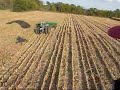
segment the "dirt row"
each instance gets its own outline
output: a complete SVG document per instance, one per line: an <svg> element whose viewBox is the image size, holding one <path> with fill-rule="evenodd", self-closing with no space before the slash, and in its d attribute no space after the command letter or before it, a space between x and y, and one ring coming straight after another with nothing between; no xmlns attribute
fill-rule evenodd
<svg viewBox="0 0 120 90"><path fill-rule="evenodd" d="M3 89L16 90L50 90L112 90L113 79L114 80L120 78L120 64L119 60L120 56L120 44L118 41L111 38L104 32L102 30L108 28L97 26L96 21L90 20L86 17L82 16L70 15L68 15L68 17L64 19L63 23L56 28L56 29L51 31L50 34L44 35L43 34L39 35L34 38L19 51L13 58L13 62L10 67L9 67L1 73L0 78L0 89L5 90ZM105 23L102 23L103 26L105 26Z"/></svg>

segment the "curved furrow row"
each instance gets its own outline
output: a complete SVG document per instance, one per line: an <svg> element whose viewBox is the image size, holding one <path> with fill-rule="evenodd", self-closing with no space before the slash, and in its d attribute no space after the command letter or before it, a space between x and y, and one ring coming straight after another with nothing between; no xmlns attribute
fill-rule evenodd
<svg viewBox="0 0 120 90"><path fill-rule="evenodd" d="M67 69L68 69L68 63L69 51L68 47L69 49L69 38L68 34L70 33L68 33L69 27L69 23L67 20L65 28L64 27L65 32L64 30L65 34L64 40L65 39L64 41L63 50L61 61L59 73L58 79L58 83L57 88L59 90L67 88L65 89L70 88L71 88L72 90L72 86L70 83L70 87L69 87L68 83L69 85L68 80L69 82L69 77Z"/></svg>
<svg viewBox="0 0 120 90"><path fill-rule="evenodd" d="M119 71L116 65L114 64L116 63L110 62L112 61L110 56L109 58L109 54L105 52L105 49L101 44L96 37L98 36L94 37L95 40L96 38L96 42L98 46L99 46L101 50L100 50L102 55L104 59L104 61L106 65L109 70L109 71L114 79L117 79L115 78L119 77ZM93 34L93 36L94 36L94 35Z"/></svg>
<svg viewBox="0 0 120 90"><path fill-rule="evenodd" d="M104 29L108 29L112 26L104 23L102 23L100 22L94 19L94 20L85 16L84 15L84 19L88 21L88 22L95 23L93 24L99 27L106 28Z"/></svg>
<svg viewBox="0 0 120 90"><path fill-rule="evenodd" d="M56 90L57 89L58 79L60 67L62 55L64 42L65 33L63 33L59 47L58 52L56 59L56 60L54 68L51 79L49 90Z"/></svg>
<svg viewBox="0 0 120 90"><path fill-rule="evenodd" d="M117 52L113 52L111 49L110 50L108 46L106 46L106 45L102 39L103 38L100 39L98 38L99 41L105 49L105 51L109 53L109 56L113 59L111 60L115 60L112 62L116 63L116 65L119 69L120 66L118 64L118 56L116 57L114 57L114 53L115 53ZM92 28L95 32L95 27L94 29L93 25L91 25L91 30ZM117 47L118 49L120 48L118 47ZM99 35L101 34L96 34ZM114 47L116 47L115 45ZM86 22L86 24L87 24L87 23ZM97 29L97 28L96 27L96 29ZM97 37L96 36L96 38L97 38ZM117 60L117 61L116 62L116 60Z"/></svg>
<svg viewBox="0 0 120 90"><path fill-rule="evenodd" d="M90 19L97 22L102 24L105 25L110 26L108 27L113 26L119 25L119 22L117 21L111 20L107 18L99 18L95 17L97 18L93 17L89 17L89 19ZM85 15L85 17L86 17L86 16Z"/></svg>
<svg viewBox="0 0 120 90"><path fill-rule="evenodd" d="M95 26L94 23L87 22L82 18L78 18L81 19L85 24L86 22L86 24L90 29L95 31L96 33L101 35L105 37L104 38L108 39L107 40L112 42L114 46L115 45L116 45L115 48L116 46L119 50L120 46L120 42L119 41L112 38L113 37L108 36L108 34L107 34L100 29L100 28Z"/></svg>
<svg viewBox="0 0 120 90"><path fill-rule="evenodd" d="M108 31L111 27L113 27L112 25L107 25L106 27L103 23L100 22L96 22L94 20L91 20L86 17L86 18L83 19L88 21L90 24L92 24L108 35ZM119 42L119 40L117 40ZM115 25L114 25L115 26Z"/></svg>
<svg viewBox="0 0 120 90"><path fill-rule="evenodd" d="M100 20L102 21L97 20L97 22L95 18L93 19L89 18L85 16L84 17L85 21L86 20L97 27L102 31L106 33L107 34L108 34L108 30L113 27L115 26L119 26L120 23L113 24L112 22L111 25L109 20L109 23L105 24L107 23L101 22L106 20ZM119 42L120 42L117 38L116 40Z"/></svg>
<svg viewBox="0 0 120 90"><path fill-rule="evenodd" d="M84 56L83 49L82 40L80 39L80 35L78 33L78 29L79 31L78 27L75 27L79 25L76 25L76 21L74 20L74 16L72 19L73 19L73 25L76 33L76 37L78 42L77 43L78 46L76 47L78 47L79 57L80 58L79 63L81 65L82 73L82 78L85 80L82 82L83 86L82 88L85 89L85 90L90 88L90 85L88 84L92 83L88 80L89 78L88 79L89 76L86 71L87 71L88 64L87 66L85 62L84 64ZM92 81L92 80L91 79L91 81ZM85 86L87 87L84 87Z"/></svg>
<svg viewBox="0 0 120 90"><path fill-rule="evenodd" d="M102 23L98 20L96 18L94 19L90 18L86 16L83 16L87 21L92 22L97 25L101 26L105 28L110 28L111 26L115 26L114 25L109 23L105 23L103 20Z"/></svg>
<svg viewBox="0 0 120 90"><path fill-rule="evenodd" d="M35 69L36 69L38 63L41 55L42 56L47 46L47 44L46 44L49 39L52 36L52 34L49 35L48 37L43 39L43 41L40 41L41 44L39 45L39 48L36 50L35 54L33 55L33 58L30 59L33 61L32 63L28 64L28 69L26 65L26 69L22 70L26 72L22 73L22 76L18 77L18 79L16 80L15 85L12 86L18 86L18 84L22 81L23 82L25 83L25 81L27 81L26 78L28 79L30 74L31 75L32 73L31 72L34 72ZM43 46L45 47L43 48ZM41 49L42 47L43 49ZM36 66L34 67L34 66ZM54 32L53 32L54 33ZM30 60L29 61L30 61ZM32 70L33 70L33 71ZM24 76L24 77L23 77ZM25 81L24 80L25 80Z"/></svg>
<svg viewBox="0 0 120 90"><path fill-rule="evenodd" d="M81 31L81 35L83 38L84 42L86 46L87 51L88 49L87 54L89 58L88 62L91 69L91 75L93 76L93 80L95 84L95 88L99 90L103 89L102 88L99 75L96 67L93 60L94 60L93 55L92 53L91 55L92 52L90 48L90 44L88 43L87 36L85 31L82 31L86 28L84 28L82 23L81 21L82 26L80 27L82 28ZM79 23L79 25L80 25L80 24ZM91 52L90 53L90 51L91 51Z"/></svg>
<svg viewBox="0 0 120 90"><path fill-rule="evenodd" d="M9 76L11 76L12 75L12 80L14 78L13 82L15 79L19 78L17 77L19 74L17 74L15 69L18 69L17 71L19 71L19 69L18 68L20 67L21 69L20 70L24 69L22 67L25 67L25 66L27 67L30 67L31 64L33 60L32 59L35 56L31 54L35 53L36 51L38 49L39 51L40 47L39 47L39 49L38 49L38 46L40 45L40 42L42 41L42 39L38 38L38 40L36 40L36 43L34 43L36 45L35 47L34 45L31 47L30 48L32 48L31 50L29 50L30 54L28 53L28 55L24 55L25 57L21 56L21 58L20 58L21 60L18 59L18 61L14 67L14 68L12 68L12 70L10 69L10 72L7 72L8 73L8 77L7 74L5 74L4 78L7 77L9 79ZM8 84L10 83L11 86L12 83L11 83L11 77L9 81L7 81L7 79L4 79L2 80L2 84L4 81L7 81ZM43 42L47 38L47 35L42 37L43 38ZM13 71L15 71L15 72L17 75L14 75ZM29 62L28 66L25 65ZM24 71L26 71L28 68L25 69ZM37 42L39 42L38 45ZM22 77L23 75L19 77ZM22 65L22 63L24 64ZM21 66L18 65L21 65ZM18 81L20 81L18 80ZM45 37L46 37L46 38ZM39 40L39 41L38 41ZM26 53L25 54L26 54ZM31 58L31 59L30 58ZM30 60L29 60L30 59ZM25 72L24 72L25 73ZM15 78L14 78L15 77ZM4 85L3 86L4 86Z"/></svg>
<svg viewBox="0 0 120 90"><path fill-rule="evenodd" d="M110 68L111 75L112 75L114 79L117 79L120 75L120 71L119 73L120 69L119 71L120 67L117 61L119 60L117 59L115 59L114 56L113 57L107 47L105 47L103 43L101 43L97 35L94 34L95 38L95 40L96 38L99 45L103 51L104 57L106 58L105 61L108 65L109 67L107 68ZM107 58L108 58L108 59L107 60Z"/></svg>
<svg viewBox="0 0 120 90"><path fill-rule="evenodd" d="M107 46L105 46L105 44L102 43L103 40L100 40L100 39L98 40L98 36L97 36L97 33L95 33L95 29L94 29L95 27L92 25L91 26L93 29L92 30L90 29L91 31L94 35L93 36L96 36L95 38L98 40L99 43L101 43L99 45L101 45L102 48L102 47L104 52L107 52L107 53L105 53L105 55L104 56L106 56L107 58L110 58L108 60L109 63L112 63L110 65L116 66L114 67L116 71L116 74L115 75L120 75L118 74L119 73L119 65L117 61L118 61L118 58L115 59L113 54L111 53L111 50ZM112 72L114 73L115 71L113 70ZM113 60L115 60L113 61ZM86 23L87 24L87 23ZM119 48L118 48L119 49ZM111 61L112 61L112 62ZM111 69L112 69L112 68ZM114 72L113 72L114 71ZM114 76L114 75L113 76Z"/></svg>
<svg viewBox="0 0 120 90"><path fill-rule="evenodd" d="M75 43L73 45L76 43L75 47L72 47L73 53L72 51L73 57L72 56L73 59L73 90L75 87L75 90L77 90L78 87L80 89L81 87L81 90L84 89L82 90L86 90L87 89L86 85L87 86L88 81L86 81L86 76L85 69L86 69L83 62L83 55L81 47L82 48L81 46L80 39L79 39L77 30L75 26L74 27L75 23L74 25L75 22L74 19L73 15L72 17L71 20L72 18L72 23L73 27L71 27L75 29L72 29L73 34L72 32L72 34L76 35L72 37L76 37L71 39L76 39L75 38L77 39L74 41L75 40L71 40L75 42ZM80 84L82 85L79 85Z"/></svg>
<svg viewBox="0 0 120 90"><path fill-rule="evenodd" d="M70 29L70 33L71 37L70 35L71 39L71 50L72 58L71 56L72 62L72 67L71 65L72 69L71 69L73 74L70 76L72 76L71 80L72 79L71 81L73 82L72 85L73 90L76 90L81 89L79 90L83 89L83 82L81 81L82 79L82 73L84 72L82 72L80 67L83 65L79 64L80 56L79 58L78 44L77 46L78 42L76 33L74 29L72 16L71 16L69 25Z"/></svg>
<svg viewBox="0 0 120 90"><path fill-rule="evenodd" d="M13 71L12 71L8 73L12 73L10 77L9 75L9 77L6 83L5 82L6 85L4 86L8 86L8 87L12 85L13 82L14 84L16 80L19 79L24 76L25 72L26 73L33 61L34 56L38 49L39 51L40 47L40 45L43 43L39 43L42 41L39 41L43 39L39 39L38 43L36 43L34 47L31 48L33 49L31 49L25 59L23 56L22 60L19 60L22 62L18 63L17 64L17 65ZM23 75L20 76L21 72ZM43 37L44 39L42 40L45 40L45 37Z"/></svg>
<svg viewBox="0 0 120 90"><path fill-rule="evenodd" d="M57 90L58 84L58 79L60 71L61 66L60 68L62 58L63 52L64 47L63 47L65 43L64 44L65 40L65 35L66 31L63 31L62 35L61 40L58 51L58 55L57 55L55 64L54 69L52 75L51 82L50 83L49 90ZM68 22L65 23L67 24L63 27L66 28Z"/></svg>
<svg viewBox="0 0 120 90"><path fill-rule="evenodd" d="M88 84L87 82L88 86L88 89L95 89L96 87L94 79L93 75L94 77L94 72L93 74L92 70L89 60L90 57L89 56L88 50L86 46L84 37L82 35L82 30L81 32L82 29L78 22L75 20L76 21L76 25L74 26L76 26L78 31L78 35L81 41L82 47L82 51L84 56L83 59L83 63L85 64L86 70L85 69L86 75L87 73L86 79L88 79ZM80 31L80 29L81 29L81 30Z"/></svg>
<svg viewBox="0 0 120 90"><path fill-rule="evenodd" d="M108 55L111 59L113 61L113 63L115 63L116 66L117 66L119 72L120 66L118 62L119 62L118 59L119 59L119 55L118 56L116 52L114 52L111 49L110 50L108 46L107 47L103 40L98 38L99 41L102 45L104 47L104 49L108 53ZM92 27L92 25L91 26L93 29L94 27ZM118 47L119 50L119 47ZM117 56L117 57L114 57ZM95 29L94 29L95 30ZM94 32L93 33L94 33ZM97 37L96 37L97 38ZM116 55L115 55L116 54Z"/></svg>
<svg viewBox="0 0 120 90"><path fill-rule="evenodd" d="M119 58L120 56L120 51L113 45L115 44L113 44L101 35L99 34L98 34L101 39L103 39L104 43L108 46L110 47L108 48L110 48L113 53L114 51L113 55L114 53L116 58L117 57ZM117 56L116 56L116 55L117 55Z"/></svg>
<svg viewBox="0 0 120 90"><path fill-rule="evenodd" d="M119 57L120 53L119 51L119 55L115 52L113 51L115 50L112 50L111 46L107 45L106 44L99 36L94 34L94 37L95 35L97 40L98 38L98 40L104 48L105 52L108 53L109 57L111 58L111 62L115 63L116 67L117 67L119 72L120 72L120 64L119 60L120 56Z"/></svg>
<svg viewBox="0 0 120 90"><path fill-rule="evenodd" d="M38 36L34 38L35 39L30 41L26 44L25 45L24 47L23 45L23 49L22 49L16 53L16 55L11 58L12 62L11 64L10 62L9 68L5 70L4 71L2 74L2 76L0 76L2 79L3 75L4 75L8 73L9 71L10 70L14 68L12 67L16 67L15 66L18 62L21 57L24 56L26 57L29 51L32 47L34 44L34 42L35 44L38 39ZM27 45L27 46L26 47L26 45ZM19 55L18 56L18 54L19 54Z"/></svg>
<svg viewBox="0 0 120 90"><path fill-rule="evenodd" d="M45 51L42 57L41 56L41 61L40 61L38 66L35 71L35 73L36 74L32 75L30 84L29 84L27 88L30 89L34 89L41 88L43 81L44 78L48 68L50 61L50 59L53 54L55 48L56 42L56 38L59 37L60 38L62 30L60 27L60 30L55 33L57 34L52 36L54 37L51 37L51 39L48 46L47 46Z"/></svg>
<svg viewBox="0 0 120 90"><path fill-rule="evenodd" d="M90 58L89 60L92 68L93 73L95 74L94 77L94 78L97 88L95 89L100 90L104 89L105 90L105 84L103 82L103 78L102 78L100 73L98 69L98 67L96 61L100 59L96 57L98 57L97 54L93 55L93 53L96 53L94 49L93 43L91 42L89 37L87 36L85 36L87 41L86 40L86 44L88 47ZM99 66L101 65L99 64L98 64ZM101 67L99 68L104 68L102 67ZM105 79L104 78L104 80L105 80Z"/></svg>
<svg viewBox="0 0 120 90"><path fill-rule="evenodd" d="M67 27L66 33L67 33L66 39L67 37L66 41L67 39L66 48L68 54L66 64L66 69L65 67L66 70L65 75L64 88L67 90L71 90L73 87L73 77L72 64L72 41L71 37L72 39L71 32L71 26L69 26L70 24L70 20L69 18L68 23L66 27Z"/></svg>
<svg viewBox="0 0 120 90"><path fill-rule="evenodd" d="M88 36L91 43L93 47L94 52L96 53L94 59L95 57L95 62L98 70L99 76L100 74L101 82L105 85L103 86L105 90L108 90L112 88L111 85L111 84L113 80L113 79L110 72L109 71L105 62L104 63L104 58L102 52L101 53L100 49L96 43L96 42L91 34L90 36Z"/></svg>
<svg viewBox="0 0 120 90"><path fill-rule="evenodd" d="M54 68L57 56L59 51L60 43L61 41L62 43L62 37L64 33L63 34L63 29L60 35L57 40L53 53L50 59L50 62L46 73L43 81L41 85L40 86L41 89L45 90L49 89L50 82L52 77L52 75ZM65 25L66 25L66 24L65 23ZM63 27L64 27L64 26L63 25Z"/></svg>
<svg viewBox="0 0 120 90"><path fill-rule="evenodd" d="M10 66L8 70L6 69L0 77L0 89L17 90L111 90L112 88L112 84L114 79L116 79L120 78L120 64L119 60L120 56L120 43L116 40L115 40L110 37L104 32L101 30L107 29L109 28L108 24L104 23L100 23L99 20L93 20L91 16L90 20L85 16L72 15L68 15L68 17L64 19L64 22L54 30L51 30L51 33L46 35L35 36L32 40L23 47L13 58L13 66ZM101 25L96 25L99 24Z"/></svg>
<svg viewBox="0 0 120 90"><path fill-rule="evenodd" d="M25 72L27 73L25 74L23 79L22 80L19 85L19 88L24 88L28 86L30 84L32 76L34 75L35 70L38 66L41 61L41 58L44 54L48 46L48 42L52 36L55 32L56 31L52 32L51 32L49 36L46 40L45 42L38 51L34 57L33 60L34 61L30 67L31 68L27 71L29 72ZM57 29L58 29L58 28L57 27ZM42 42L41 41L41 43L42 43Z"/></svg>
<svg viewBox="0 0 120 90"><path fill-rule="evenodd" d="M104 32L107 33L110 28L110 26L104 24L96 21L91 20L93 19L89 19L85 17L84 16L84 20L85 20L94 25Z"/></svg>
<svg viewBox="0 0 120 90"><path fill-rule="evenodd" d="M12 72L13 74L13 71L17 69L17 67L19 67L22 62L23 62L26 57L27 59L28 54L33 47L34 49L34 45L38 42L39 38L37 38L37 39L33 44L28 50L27 53L26 53L21 57L19 58L15 64L16 65L14 65L7 70L2 76L1 79L5 78L5 77L9 78L7 77L11 76ZM3 80L3 82L4 82L4 81Z"/></svg>
<svg viewBox="0 0 120 90"><path fill-rule="evenodd" d="M81 34L85 43L86 47L87 51L88 49L87 54L89 58L88 63L89 61L89 65L91 69L91 73L93 77L95 85L96 85L95 88L96 86L96 90L101 90L102 88L100 78L98 74L97 69L95 65L93 59L94 61L93 56L94 55L90 53L94 53L91 51L90 45L91 47L90 43L88 43L87 35L86 35L85 31L83 31L84 29L84 27L81 27L83 30L81 30Z"/></svg>

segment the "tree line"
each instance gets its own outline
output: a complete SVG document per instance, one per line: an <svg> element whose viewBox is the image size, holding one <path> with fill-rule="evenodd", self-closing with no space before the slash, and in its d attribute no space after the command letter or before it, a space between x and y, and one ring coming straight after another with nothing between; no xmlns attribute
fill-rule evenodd
<svg viewBox="0 0 120 90"><path fill-rule="evenodd" d="M110 18L111 17L115 17L120 18L120 9L117 9L113 11L107 10L99 10L95 8L85 9L83 7L74 5L75 4L65 4L61 2L55 3L53 3L47 2L47 5L44 5L44 8L45 6L48 11L62 12L69 13L78 14L92 16L108 17Z"/></svg>
<svg viewBox="0 0 120 90"><path fill-rule="evenodd" d="M115 17L120 18L120 9L117 9L113 11L107 10L101 10L94 8L86 9L81 6L77 6L73 4L67 4L60 2L54 3L46 2L45 6L42 1L38 0L0 0L0 9L10 9L14 11L22 11L37 10L41 10L48 11L59 12L70 13L84 15L93 16L108 17Z"/></svg>

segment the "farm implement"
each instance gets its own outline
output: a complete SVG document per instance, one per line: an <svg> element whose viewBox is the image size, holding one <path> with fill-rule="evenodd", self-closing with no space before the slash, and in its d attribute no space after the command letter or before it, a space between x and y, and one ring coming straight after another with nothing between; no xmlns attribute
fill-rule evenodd
<svg viewBox="0 0 120 90"><path fill-rule="evenodd" d="M57 27L57 23L53 22L41 22L37 24L36 25L36 29L33 31L37 34L43 33L48 34L53 27L55 29Z"/></svg>

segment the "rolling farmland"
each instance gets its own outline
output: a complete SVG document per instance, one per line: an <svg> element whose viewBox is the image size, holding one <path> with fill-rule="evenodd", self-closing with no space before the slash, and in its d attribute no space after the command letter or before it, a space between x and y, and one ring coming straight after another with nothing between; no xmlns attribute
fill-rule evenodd
<svg viewBox="0 0 120 90"><path fill-rule="evenodd" d="M74 15L68 15L68 16L64 18L63 23L62 23L54 30L50 30L52 31L48 34L44 34L36 35L17 52L12 58L12 63L9 63L9 67L2 71L0 75L0 89L3 90L8 90L6 89L13 90L58 90L112 90L112 86L113 80L120 78L120 41L112 38L107 35L107 30L111 27L120 24L118 21L109 20L109 21L105 20L101 20L104 18L91 17Z"/></svg>

